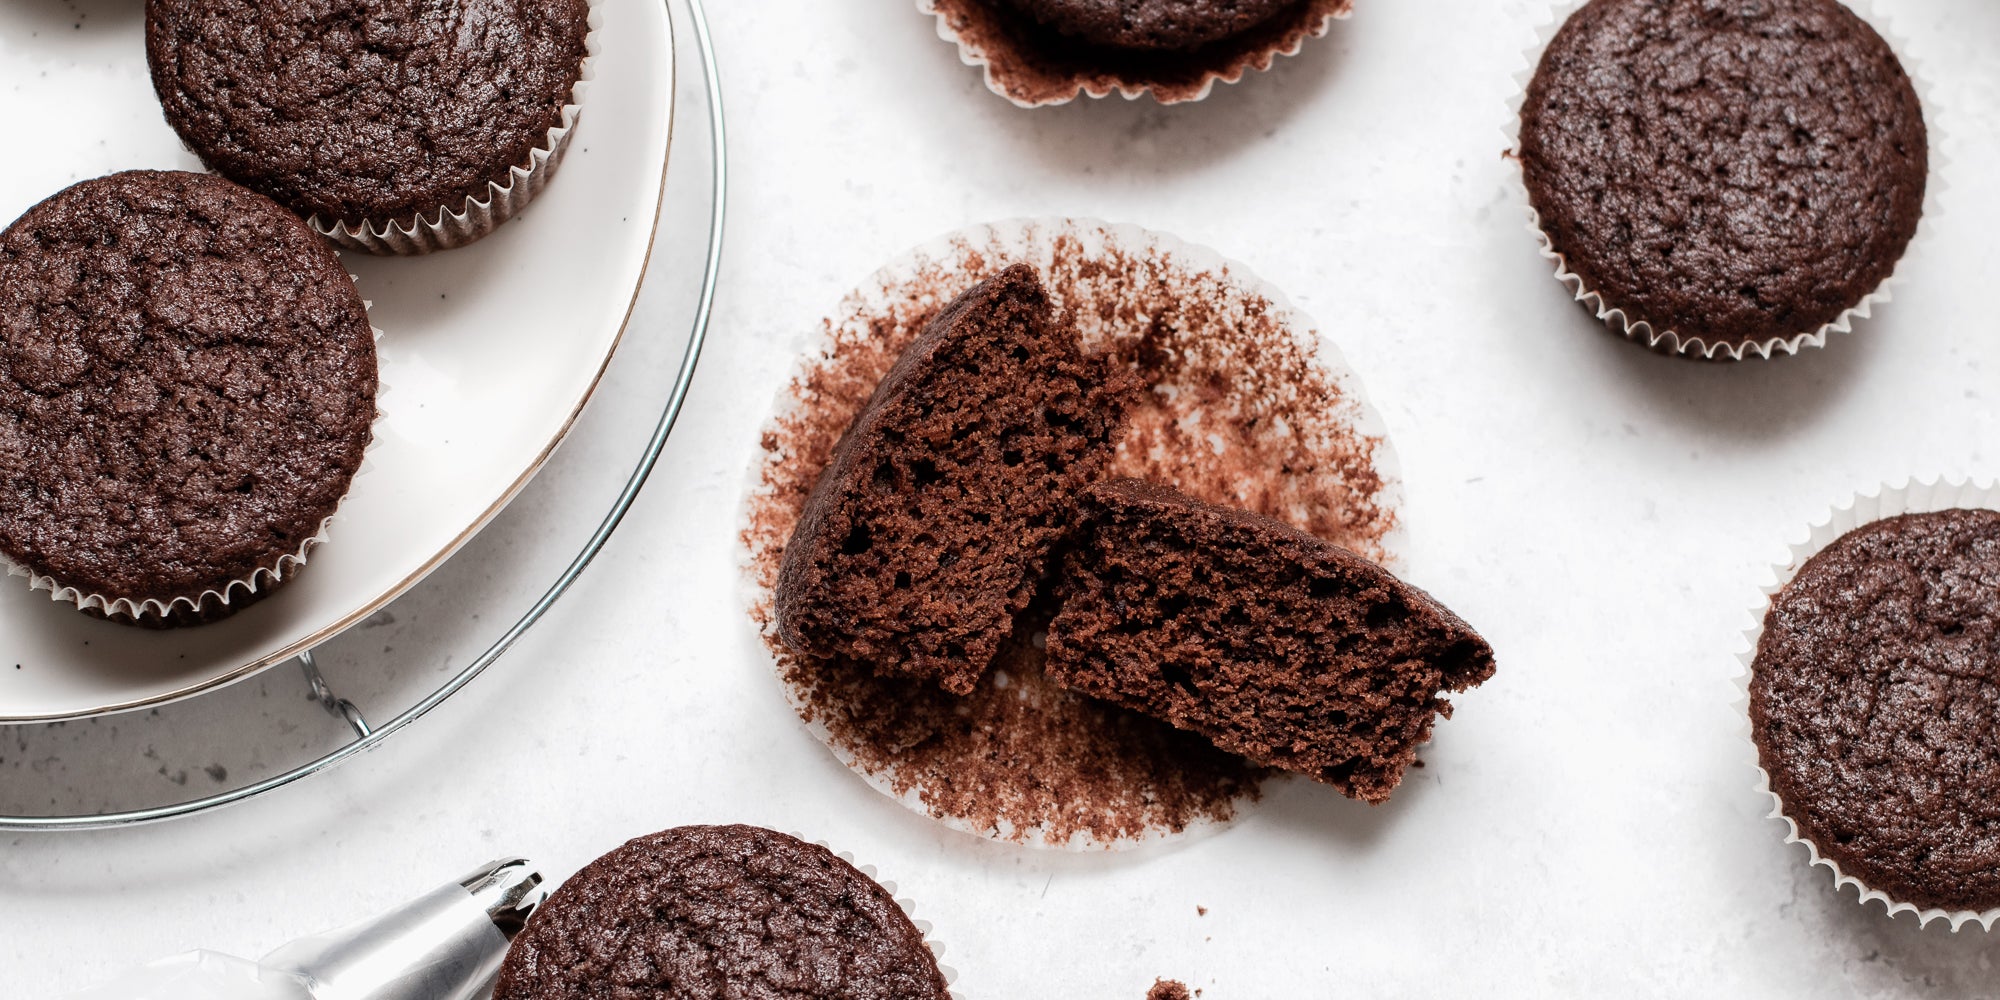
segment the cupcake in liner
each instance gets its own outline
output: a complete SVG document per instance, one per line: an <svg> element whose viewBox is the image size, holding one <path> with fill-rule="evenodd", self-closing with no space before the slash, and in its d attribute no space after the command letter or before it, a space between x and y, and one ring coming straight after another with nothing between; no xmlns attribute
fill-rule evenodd
<svg viewBox="0 0 2000 1000"><path fill-rule="evenodd" d="M372 453L381 441L380 429L387 414L380 401L389 395L390 387L378 381L376 413L361 463L350 480L349 489L312 535L301 542L296 551L283 553L268 566L262 566L218 589L208 588L198 594L176 597L170 600L114 598L64 585L54 577L36 573L0 554L0 564L9 576L26 578L31 591L47 592L53 602L66 603L91 616L151 628L162 628L198 625L220 620L264 598L304 568L311 551L329 540L332 527L352 492L353 484L373 470ZM371 325L374 338L379 343L384 331Z"/></svg>
<svg viewBox="0 0 2000 1000"><path fill-rule="evenodd" d="M1387 430L1338 352L1277 289L1214 252L1153 231L1090 220L1040 219L970 227L920 246L880 270L816 333L798 343L799 368L777 399L749 477L744 530L746 599L793 709L844 764L890 798L962 832L1032 847L1078 850L1123 849L1215 830L1233 819L1268 774L1190 734L1071 695L1040 675L1040 634L1020 628L973 695L961 700L924 681L875 677L867 665L808 662L790 654L776 637L772 605L777 566L806 496L837 442L891 363L936 309L1009 263L1027 263L1039 270L1057 307L1075 319L1085 351L1153 359L1138 367L1155 389L1132 413L1107 474L1153 479L1207 500L1269 513L1386 563L1401 545L1401 485ZM1056 764L1030 775L1028 767L957 770L961 758L1036 753L1035 736L1078 743L1048 757L1130 761L1118 780L1090 784ZM1087 726L1118 729L1115 748L1085 748ZM958 726L974 735L940 741L920 732L934 723L942 733ZM1178 768L1185 785L1162 773Z"/></svg>
<svg viewBox="0 0 2000 1000"><path fill-rule="evenodd" d="M1924 125L1928 136L1928 173L1916 232L1904 248L1890 274L1878 286L1833 319L1811 330L1757 340L1709 342L1698 336L1685 335L1630 313L1592 288L1571 269L1563 253L1557 250L1529 196L1524 174L1516 175L1529 232L1535 239L1541 255L1551 263L1556 280L1568 288L1575 299L1615 333L1661 354L1721 362L1796 354L1805 349L1824 347L1830 333L1852 333L1856 320L1870 319L1876 307L1892 301L1894 287L1901 279L1902 265L1932 233L1947 169L1944 135L1929 113L1935 106L1918 63L1906 55L1907 45L1869 6L1868 0L1838 0L1877 31L1890 46L1909 78L1925 113ZM1526 66L1515 75L1515 88L1509 100L1505 142L1517 164L1523 112L1530 86L1542 62L1544 53L1562 27L1589 0L1559 0L1551 10L1552 20L1538 26L1536 43L1524 52Z"/></svg>
<svg viewBox="0 0 2000 1000"><path fill-rule="evenodd" d="M486 236L520 212L544 189L559 169L576 127L601 43L602 0L590 0L585 55L570 101L561 108L561 123L549 129L543 144L532 149L526 162L510 166L502 179L488 180L485 196L469 196L456 209L448 204L406 218L356 221L328 220L317 214L306 220L315 231L344 247L379 255L418 255L466 246Z"/></svg>
<svg viewBox="0 0 2000 1000"><path fill-rule="evenodd" d="M6 509L7 573L90 615L156 627L213 621L261 597L302 566L367 463L381 421L378 328L338 255L280 204L213 174L143 170L121 172L71 185L35 206L0 234L10 287L24 310L11 325L6 394L19 424L3 457L13 487ZM59 322L34 319L48 300L70 304ZM85 308L74 307L76 287L100 289ZM167 340L126 334L158 327L175 332ZM134 284L132 254L151 260ZM310 321L283 321L294 310Z"/></svg>
<svg viewBox="0 0 2000 1000"><path fill-rule="evenodd" d="M494 1000L534 1000L548 996L661 995L675 984L707 985L706 996L856 996L967 1000L953 986L959 974L939 960L945 949L929 922L915 918L915 906L872 868L821 843L755 825L683 825L632 839L591 861L556 887L514 935L491 986Z"/></svg>
<svg viewBox="0 0 2000 1000"><path fill-rule="evenodd" d="M1258 26L1187 51L1136 51L1086 44L1067 37L1006 6L1009 0L916 0L919 12L935 16L940 38L955 45L964 64L981 70L990 90L1022 108L1066 104L1081 95L1103 99L1115 92L1130 100L1149 95L1163 105L1204 100L1217 83L1234 84L1251 71L1267 71L1278 57L1297 55L1307 39L1325 36L1335 19L1349 17L1353 0L1303 0Z"/></svg>
<svg viewBox="0 0 2000 1000"><path fill-rule="evenodd" d="M1780 593L1810 559L1847 534L1866 525L1905 514L1924 513L1963 508L2000 511L2000 488L1991 483L1953 479L1915 480L1879 487L1876 492L1857 495L1808 528L1803 537L1790 545L1790 559L1773 567L1760 599L1751 609L1751 620L1739 658L1742 669L1737 679L1735 705L1750 764L1758 773L1757 790L1770 799L1772 807L1767 818L1785 822L1787 844L1804 844L1811 864L1831 870L1836 890L1855 888L1859 903L1880 902L1890 918L1906 912L1915 914L1921 927L1943 920L1954 932L1972 921L1991 931L2000 920L2000 907L1979 911L1920 906L1875 888L1846 871L1803 832L1774 786L1755 739L1750 710L1752 685L1767 612Z"/></svg>

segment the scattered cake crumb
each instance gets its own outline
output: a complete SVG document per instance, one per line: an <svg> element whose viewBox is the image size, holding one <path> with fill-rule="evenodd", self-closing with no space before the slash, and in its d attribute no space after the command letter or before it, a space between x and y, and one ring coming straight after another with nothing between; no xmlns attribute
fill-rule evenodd
<svg viewBox="0 0 2000 1000"><path fill-rule="evenodd" d="M924 682L878 676L868 664L798 658L776 640L769 599L787 541L806 498L840 438L902 351L941 305L1009 263L995 248L959 242L950 258L929 260L909 275L844 304L761 440L763 454L743 536L759 597L753 609L801 718L818 727L843 762L942 821L1004 839L1107 844L1229 819L1269 773L1164 723L1065 691L1044 676L1040 629L1047 616L1032 608L972 694L960 698ZM1380 561L1396 516L1374 458L1383 442L1354 427L1355 403L1314 357L1314 342L1267 299L1238 287L1226 272L1192 270L1157 250L1088 252L1076 235L1063 234L1041 274L1055 303L1072 314L1086 350L1107 352L1153 388L1134 408L1107 474L1165 482L1201 499L1265 513Z"/></svg>
<svg viewBox="0 0 2000 1000"><path fill-rule="evenodd" d="M1146 1000L1191 1000L1198 992L1191 993L1189 987L1179 981L1163 979L1157 979L1146 995Z"/></svg>

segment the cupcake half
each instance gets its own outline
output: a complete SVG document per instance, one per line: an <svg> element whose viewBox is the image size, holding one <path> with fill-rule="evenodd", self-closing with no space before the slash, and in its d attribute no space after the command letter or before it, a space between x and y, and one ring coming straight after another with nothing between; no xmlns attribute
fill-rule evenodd
<svg viewBox="0 0 2000 1000"><path fill-rule="evenodd" d="M1539 230L1561 278L1608 323L1658 350L1720 360L1794 352L1867 312L1918 229L1929 173L1928 134L1916 91L1887 41L1837 0L1773 0L1720 7L1700 0L1591 0L1573 13L1550 41L1528 86L1520 117L1519 159Z"/></svg>
<svg viewBox="0 0 2000 1000"><path fill-rule="evenodd" d="M345 246L377 253L419 253L460 246L483 237L526 205L560 163L577 111L575 91L584 77L591 12L588 0L447 0L422 4L369 0L330 4L308 0L147 0L146 37L151 74L168 122L210 168L282 203Z"/></svg>
<svg viewBox="0 0 2000 1000"><path fill-rule="evenodd" d="M128 172L78 184L39 204L0 235L0 556L38 587L93 613L149 625L191 624L223 617L265 594L300 566L359 470L376 415L377 358L365 304L332 250L297 218L272 201L218 177L180 172Z"/></svg>

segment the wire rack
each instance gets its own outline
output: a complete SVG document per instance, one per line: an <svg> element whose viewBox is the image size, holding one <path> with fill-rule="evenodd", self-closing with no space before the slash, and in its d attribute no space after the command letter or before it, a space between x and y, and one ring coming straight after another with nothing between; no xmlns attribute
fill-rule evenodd
<svg viewBox="0 0 2000 1000"><path fill-rule="evenodd" d="M97 830L148 824L205 813L243 802L333 768L376 747L432 711L492 666L557 603L605 546L633 504L657 464L685 402L709 328L722 254L727 198L726 118L717 62L702 0L681 0L691 22L701 64L711 142L712 187L707 244L691 334L654 429L611 506L582 548L528 610L464 667L410 707L384 722L372 723L355 704L332 689L309 650L294 660L313 700L346 725L354 738L319 757L261 780L168 805L84 815L0 816L0 832L43 832Z"/></svg>

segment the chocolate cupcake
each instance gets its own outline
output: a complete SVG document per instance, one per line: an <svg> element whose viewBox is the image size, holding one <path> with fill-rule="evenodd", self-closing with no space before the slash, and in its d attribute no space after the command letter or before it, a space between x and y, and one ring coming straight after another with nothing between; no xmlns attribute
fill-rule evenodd
<svg viewBox="0 0 2000 1000"><path fill-rule="evenodd" d="M1518 157L1546 253L1557 262L1557 276L1614 328L1661 351L1722 360L1793 352L1867 314L1918 229L1930 171L1927 129L1915 89L1887 41L1837 0L1773 0L1720 7L1700 0L1590 0L1567 19L1542 53L1521 107Z"/></svg>
<svg viewBox="0 0 2000 1000"><path fill-rule="evenodd" d="M1866 513L1844 512L1826 532L1839 534L1810 555L1771 600L1753 649L1748 711L1759 762L1780 815L1819 862L1891 909L1919 911L1921 921L2000 919L2000 651L2000 586L1991 569L2000 562L2000 510L1935 505L1892 492Z"/></svg>
<svg viewBox="0 0 2000 1000"><path fill-rule="evenodd" d="M189 624L229 614L291 576L345 495L371 438L377 383L374 337L361 296L333 251L296 217L268 199L218 177L180 172L128 172L78 184L35 206L0 235L0 555L38 587L90 611L147 624Z"/></svg>
<svg viewBox="0 0 2000 1000"><path fill-rule="evenodd" d="M510 947L493 992L494 1000L586 1000L603 997L657 997L678 1000L748 1000L778 996L798 1000L947 1000L948 981L920 930L882 885L827 849L755 826L684 826L631 841L576 873L539 907Z"/></svg>
<svg viewBox="0 0 2000 1000"><path fill-rule="evenodd" d="M1297 0L1000 0L1003 4L1032 17L1038 22L1084 43L1118 49L1146 51L1185 51L1242 34L1299 5Z"/></svg>
<svg viewBox="0 0 2000 1000"><path fill-rule="evenodd" d="M286 205L342 245L377 253L412 254L460 246L483 237L524 207L555 173L577 117L578 85L585 78L590 14L589 0L343 0L333 4L296 0L147 0L147 61L168 122L210 168Z"/></svg>
<svg viewBox="0 0 2000 1000"><path fill-rule="evenodd" d="M920 9L938 16L940 36L957 43L965 63L985 67L987 84L994 92L1024 107L1066 103L1081 94L1102 98L1116 91L1131 99L1149 93L1163 104L1203 99L1217 82L1234 83L1247 71L1268 69L1277 56L1297 54L1306 38L1324 36L1334 18L1348 15L1352 0L918 0Z"/></svg>

